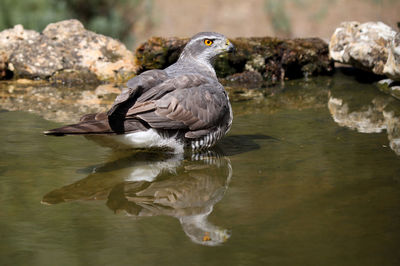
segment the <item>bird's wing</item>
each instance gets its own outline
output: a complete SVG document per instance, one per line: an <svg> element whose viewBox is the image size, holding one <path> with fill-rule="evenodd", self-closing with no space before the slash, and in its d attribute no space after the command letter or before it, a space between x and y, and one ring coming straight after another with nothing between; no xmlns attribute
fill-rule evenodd
<svg viewBox="0 0 400 266"><path fill-rule="evenodd" d="M212 82L199 75L192 74L180 76L170 79L147 91L137 98L137 102L126 112L127 118L138 118L147 123L150 127L160 129L182 129L188 131L185 136L189 138L197 138L207 134L209 131L214 129L229 109L229 104L227 98L226 93L221 84L217 82Z"/></svg>
<svg viewBox="0 0 400 266"><path fill-rule="evenodd" d="M191 74L169 78L162 81L151 81L156 75L149 75L153 78L148 78L147 87L142 87L142 85L135 85L136 91L122 93L120 97L115 102L113 106L115 108L110 110L111 116L107 113L102 113L86 115L82 117L80 123L44 132L45 134L52 135L79 134L119 134L129 132L134 132L140 130L145 130L150 127L158 129L173 130L181 130L185 132L185 137L190 138L198 138L205 135L216 128L223 118L229 109L229 103L227 99L226 93L221 84L216 81L211 81L201 75ZM141 83L140 79L146 80L148 76L144 75L138 80L131 83ZM155 84L159 84L152 87L148 84Z"/></svg>
<svg viewBox="0 0 400 266"><path fill-rule="evenodd" d="M155 69L144 72L137 76L131 79L127 83L127 88L124 89L120 95L118 95L109 111L107 113L108 116L112 116L125 115L126 111L134 104L139 96L144 93L148 90L154 87L168 79L167 73L163 70L159 70Z"/></svg>

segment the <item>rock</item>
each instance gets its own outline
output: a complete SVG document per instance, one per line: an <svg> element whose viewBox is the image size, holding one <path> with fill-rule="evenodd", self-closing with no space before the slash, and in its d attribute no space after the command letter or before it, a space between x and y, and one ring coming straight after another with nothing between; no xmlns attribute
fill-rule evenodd
<svg viewBox="0 0 400 266"><path fill-rule="evenodd" d="M262 83L263 79L261 74L259 72L255 71L245 71L241 73L237 73L226 77L225 79L225 83L230 85L237 86L244 86L249 89L255 88L259 88L260 83Z"/></svg>
<svg viewBox="0 0 400 266"><path fill-rule="evenodd" d="M285 79L289 79L329 73L333 70L333 63L329 58L329 54L328 45L320 39L316 38L286 40L268 37L258 38L241 38L231 39L231 41L236 47L237 52L232 54L223 54L215 61L215 68L218 76L223 78L247 71L252 72L258 72L261 76L263 81L268 84L276 82ZM155 37L150 39L138 47L136 51L136 56L139 73L149 69L160 68L164 68L175 62L188 39Z"/></svg>
<svg viewBox="0 0 400 266"><path fill-rule="evenodd" d="M137 48L135 53L136 61L138 68L138 73L151 69L162 69L176 62L179 56L189 39L172 38L152 37L147 41L142 44Z"/></svg>
<svg viewBox="0 0 400 266"><path fill-rule="evenodd" d="M231 102L235 102L251 100L255 99L260 100L264 98L264 91L260 89L260 85L264 81L260 73L256 71L245 71L245 72L233 74L221 80L222 84L224 85L225 89L228 93Z"/></svg>
<svg viewBox="0 0 400 266"><path fill-rule="evenodd" d="M396 33L393 29L381 22L369 22L362 24L358 22L343 22L335 31L331 38L329 46L331 58L338 62L352 65L355 67L372 72L378 75L385 75L395 80L400 80L400 33Z"/></svg>
<svg viewBox="0 0 400 266"><path fill-rule="evenodd" d="M50 76L49 81L54 85L74 86L78 86L88 84L98 85L99 81L98 77L92 72L90 70L86 69L67 69L63 70L57 71Z"/></svg>
<svg viewBox="0 0 400 266"><path fill-rule="evenodd" d="M400 80L400 32L397 32L391 43L391 44L388 50L388 59L384 67L383 71L387 76L396 80Z"/></svg>
<svg viewBox="0 0 400 266"><path fill-rule="evenodd" d="M400 100L400 86L393 86L391 87L390 88L390 93L389 91L390 95L391 95L397 99Z"/></svg>
<svg viewBox="0 0 400 266"><path fill-rule="evenodd" d="M0 32L0 47L2 52L9 54L11 54L14 49L22 43L23 43L36 38L40 35L38 32L32 30L28 30L24 29L22 25L16 25L11 29L7 29Z"/></svg>
<svg viewBox="0 0 400 266"><path fill-rule="evenodd" d="M239 102L253 100L260 100L264 99L264 95L262 91L258 90L250 89L244 86L240 87L236 85L236 86L233 87L229 86L225 86L225 90L228 92L229 98L231 102Z"/></svg>
<svg viewBox="0 0 400 266"><path fill-rule="evenodd" d="M5 51L0 51L0 79L5 79L9 76L8 74L10 73L8 69L8 57Z"/></svg>
<svg viewBox="0 0 400 266"><path fill-rule="evenodd" d="M42 79L49 79L52 83L68 85L95 83L99 81L110 81L125 82L134 75L149 69L164 68L175 62L188 40L180 38L166 38L154 37L138 47L134 56L123 44L111 38L86 30L78 20L68 20L50 24L40 33L24 29L20 24L11 29L0 32L0 79L9 79L12 75L17 78ZM321 40L316 38L286 40L266 37L264 38L239 38L232 40L239 51L235 54L227 54L220 56L216 62L215 67L219 77L239 82L251 81L254 87L275 83L281 80L332 72L334 66L328 55L328 45ZM243 74L232 76L239 73Z"/></svg>
<svg viewBox="0 0 400 266"><path fill-rule="evenodd" d="M27 41L38 37L40 34L32 30L25 30L22 25L17 25L11 29L7 29L1 32L0 33L0 79L8 79L12 77L12 73L14 70L13 66L9 62L10 56L15 49L22 43Z"/></svg>
<svg viewBox="0 0 400 266"><path fill-rule="evenodd" d="M400 82L391 80L392 79L382 79L384 80L380 80L377 84L378 89L385 93L389 94L396 98L396 99L400 100Z"/></svg>
<svg viewBox="0 0 400 266"><path fill-rule="evenodd" d="M125 81L132 77L136 71L133 54L120 42L109 37L86 30L80 22L76 20L68 20L55 23L49 24L41 34L31 31L24 30L20 25L8 30L0 32L0 51L9 51L6 57L8 71L12 71L16 77L37 78L45 79L52 78L54 82L66 82L71 79L76 83L95 83L99 81Z"/></svg>

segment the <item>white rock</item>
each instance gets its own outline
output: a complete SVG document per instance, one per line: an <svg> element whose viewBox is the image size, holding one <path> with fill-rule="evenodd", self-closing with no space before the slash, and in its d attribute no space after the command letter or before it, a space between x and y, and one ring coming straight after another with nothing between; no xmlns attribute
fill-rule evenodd
<svg viewBox="0 0 400 266"><path fill-rule="evenodd" d="M338 62L352 65L355 67L370 71L379 75L386 75L392 79L396 80L400 80L400 34L387 25L381 22L368 22L363 24L354 22L343 22L335 31L331 38L329 46L331 58Z"/></svg>

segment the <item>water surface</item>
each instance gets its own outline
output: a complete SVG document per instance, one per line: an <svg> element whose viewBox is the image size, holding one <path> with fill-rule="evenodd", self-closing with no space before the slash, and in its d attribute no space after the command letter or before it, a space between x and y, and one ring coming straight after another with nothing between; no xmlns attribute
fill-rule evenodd
<svg viewBox="0 0 400 266"><path fill-rule="evenodd" d="M18 111L0 111L0 208L0 265L139 265L399 265L400 219L399 101L379 92L372 84L360 82L351 77L339 73L332 77L323 77L286 83L283 91L265 99L234 103L235 117L231 133L211 152L195 155L187 154L183 156L141 151L115 152L80 137L55 138L43 136L40 131L60 125L34 114Z"/></svg>

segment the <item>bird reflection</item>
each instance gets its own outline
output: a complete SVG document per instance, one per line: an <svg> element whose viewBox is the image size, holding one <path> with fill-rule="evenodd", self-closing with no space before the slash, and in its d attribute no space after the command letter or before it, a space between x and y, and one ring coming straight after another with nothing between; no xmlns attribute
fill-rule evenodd
<svg viewBox="0 0 400 266"><path fill-rule="evenodd" d="M130 151L126 153L113 153L107 163L82 169L78 172L87 174L87 177L72 184L54 190L43 196L42 203L51 205L69 201L96 200L104 200L109 208L117 213L123 212L133 217L143 217L164 215L178 218L184 232L193 242L204 245L213 246L221 244L231 237L229 230L213 224L208 221L208 216L212 213L214 205L222 199L227 189L232 176L231 162L227 156L232 156L261 148L258 141L280 141L272 137L264 135L234 135L223 138L213 149L197 153L175 154L157 151L142 150Z"/></svg>
<svg viewBox="0 0 400 266"><path fill-rule="evenodd" d="M208 153L194 159L185 160L180 166L176 168L174 173L167 176L161 176L154 182L143 181L125 182L113 187L109 195L107 203L108 207L116 212L123 211L131 215L138 216L155 216L162 215L171 216L177 218L180 222L184 231L194 242L209 245L216 245L226 241L230 236L227 230L214 225L208 222L208 217L212 211L215 204L221 200L227 189L232 175L232 171L229 159L225 157L219 157L214 154Z"/></svg>
<svg viewBox="0 0 400 266"><path fill-rule="evenodd" d="M52 191L44 196L42 202L46 204L54 204L71 201L82 200L105 200L108 207L116 213L123 212L131 216L141 217L165 215L174 217L178 219L184 232L193 242L211 246L218 245L224 242L231 236L227 229L214 225L207 220L213 209L214 205L222 199L228 187L232 174L230 160L217 151L209 151L192 155L169 154L156 152L138 151L128 156L117 158L103 165L82 170L90 172L87 177L74 183Z"/></svg>

